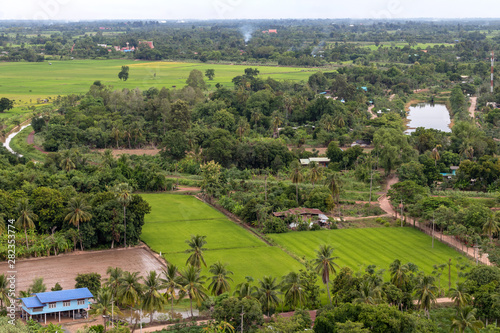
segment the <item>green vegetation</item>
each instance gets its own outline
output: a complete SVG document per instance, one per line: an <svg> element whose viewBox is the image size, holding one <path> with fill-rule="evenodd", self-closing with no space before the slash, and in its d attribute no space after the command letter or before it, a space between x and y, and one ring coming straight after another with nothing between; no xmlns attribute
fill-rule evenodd
<svg viewBox="0 0 500 333"><path fill-rule="evenodd" d="M411 228L368 228L364 229L329 230L310 232L298 232L268 235L281 246L301 257L308 259L314 258L318 244L331 244L335 249L335 255L340 258L335 261L341 266L351 267L355 271L362 271L369 265L375 265L379 268L385 268L397 258L403 263L411 262L417 265L420 269L429 274L433 271L433 265L447 263L450 258L455 263L458 256L462 257L459 253L439 241L435 241L434 250L431 246L431 238L419 231ZM457 272L456 268L452 266L452 283L456 282ZM444 286L447 280L443 274L442 281ZM390 273L386 272L386 279Z"/></svg>
<svg viewBox="0 0 500 333"><path fill-rule="evenodd" d="M66 61L51 61L52 66L46 62L38 63L16 62L0 62L0 80L10 84L2 86L2 96L15 100L17 105L30 104L34 103L39 99L46 99L64 95L85 93L95 80L100 80L102 84L111 85L116 89L126 88L131 89L139 88L145 90L151 87L159 88L176 86L180 88L184 86L191 70L196 69L204 72L208 69L215 69L215 78L209 83L213 86L219 83L225 86L232 86L231 79L239 74L249 66L241 65L234 65L168 62L156 62L125 60L71 60ZM306 80L315 70L301 68L266 66L257 66L263 78L285 79L297 81ZM125 81L118 79L117 74L123 66L129 66L129 78Z"/></svg>
<svg viewBox="0 0 500 333"><path fill-rule="evenodd" d="M31 160L40 161L45 161L45 154L44 154L33 147L33 145L27 143L27 139L29 135L33 130L31 126L28 126L20 132L12 139L10 143L10 147L17 153L22 155Z"/></svg>

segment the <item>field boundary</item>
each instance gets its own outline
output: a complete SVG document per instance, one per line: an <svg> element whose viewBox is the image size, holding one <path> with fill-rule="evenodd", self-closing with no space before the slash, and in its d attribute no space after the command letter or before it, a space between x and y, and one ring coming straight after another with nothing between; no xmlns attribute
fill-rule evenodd
<svg viewBox="0 0 500 333"><path fill-rule="evenodd" d="M226 209L219 205L215 203L208 201L203 198L202 198L201 194L199 194L194 196L194 197L203 202L209 205L225 215L229 220L242 227L249 231L260 239L269 246L275 246L271 243L260 234L244 223L235 215L228 211Z"/></svg>

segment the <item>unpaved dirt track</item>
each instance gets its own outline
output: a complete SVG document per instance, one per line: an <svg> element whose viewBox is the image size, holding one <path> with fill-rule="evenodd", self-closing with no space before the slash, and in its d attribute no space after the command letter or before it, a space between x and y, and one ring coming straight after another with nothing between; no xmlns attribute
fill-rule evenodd
<svg viewBox="0 0 500 333"><path fill-rule="evenodd" d="M469 113L471 117L475 120L475 112L477 101L477 97L471 97L470 100L471 104L469 108Z"/></svg>
<svg viewBox="0 0 500 333"><path fill-rule="evenodd" d="M154 270L161 273L162 265L149 251L142 247L135 248L107 250L99 251L70 253L56 256L20 260L16 261L16 291L27 290L34 278L43 277L48 292L58 282L65 289L71 289L75 287L75 277L80 273L88 273L95 272L101 275L102 281L107 277L106 273L107 267L120 267L124 270L133 272L137 271L144 276L147 272ZM0 274L9 270L6 262L0 262Z"/></svg>

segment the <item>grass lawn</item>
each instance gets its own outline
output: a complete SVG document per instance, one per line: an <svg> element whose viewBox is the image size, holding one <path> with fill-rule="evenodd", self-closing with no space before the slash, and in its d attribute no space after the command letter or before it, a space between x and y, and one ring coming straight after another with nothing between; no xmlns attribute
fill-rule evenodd
<svg viewBox="0 0 500 333"><path fill-rule="evenodd" d="M31 125L24 129L13 138L10 143L10 147L17 153L22 155L30 159L43 162L46 155L35 149L34 146L27 143L27 138L33 130Z"/></svg>
<svg viewBox="0 0 500 333"><path fill-rule="evenodd" d="M403 263L412 262L429 275L433 270L433 265L447 263L450 258L452 259L452 283L456 282L457 274L456 268L454 265L461 254L436 240L433 250L431 246L431 237L417 230L410 228L368 228L366 229L351 229L297 232L269 236L279 244L300 257L304 256L308 259L315 258L315 251L320 244L330 244L335 248L334 255L340 258L335 261L340 266L350 266L355 272L369 265L373 264L380 268L388 270L390 263L399 258ZM447 267L442 278L442 284L445 285ZM386 271L386 278L390 274Z"/></svg>
<svg viewBox="0 0 500 333"><path fill-rule="evenodd" d="M46 98L61 95L86 93L94 81L99 80L106 85L112 85L116 89L126 88L130 89L139 88L147 91L150 87L183 88L191 70L198 69L204 73L206 69L215 69L215 77L213 81L205 81L213 87L218 83L227 86L233 86L231 80L236 76L243 74L245 68L251 67L259 69L261 78L287 79L296 81L305 80L318 69L305 68L214 64L170 62L157 62L126 60L87 60L57 61L50 61L37 63L25 62L0 62L0 82L8 82L8 84L0 84L0 88L3 97L25 102L35 102L37 98ZM130 75L127 81L120 81L117 75L123 65L130 66Z"/></svg>

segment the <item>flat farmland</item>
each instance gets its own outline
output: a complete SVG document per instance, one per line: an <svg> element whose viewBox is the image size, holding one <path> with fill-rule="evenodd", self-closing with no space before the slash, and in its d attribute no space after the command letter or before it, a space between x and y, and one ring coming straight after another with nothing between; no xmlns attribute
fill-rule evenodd
<svg viewBox="0 0 500 333"><path fill-rule="evenodd" d="M389 277L388 269L391 262L398 258L402 263L412 262L427 274L431 274L433 266L446 263L451 259L453 264L451 272L452 283L456 282L457 272L455 265L457 257L461 257L466 261L465 257L436 239L432 248L432 238L416 229L407 228L377 228L330 230L288 233L284 234L270 235L272 239L282 246L300 257L304 256L308 259L315 258L315 251L320 244L328 244L335 248L334 256L340 257L335 261L340 267L347 266L357 271L373 264L386 270L385 277ZM442 280L446 280L447 272L447 267L443 274Z"/></svg>
<svg viewBox="0 0 500 333"><path fill-rule="evenodd" d="M224 263L228 264L228 269L234 272L233 285L244 281L245 276L251 276L258 280L265 275L280 277L294 270L298 270L303 266L279 248L270 246L249 231L233 222L212 207L191 196L170 194L142 194L143 198L152 206L151 214L146 215L141 239L156 252L162 252L163 257L169 262L176 263L182 270L189 255L185 251L189 248L185 241L197 234L206 236L207 245L203 255L208 266L219 260ZM208 270L204 269L204 274L209 275Z"/></svg>
<svg viewBox="0 0 500 333"><path fill-rule="evenodd" d="M250 67L259 69L261 78L285 79L297 81L305 80L318 69L290 67L238 65L171 62L159 62L124 60L68 60L33 63L27 62L0 62L0 89L3 97L16 100L16 103L35 103L37 98L45 98L87 92L94 81L99 80L106 85L111 85L116 89L126 88L147 90L151 87L183 88L191 70L198 69L204 73L206 69L215 69L215 77L212 82L205 78L206 83L214 87L218 83L227 86L232 86L232 79L236 76L244 74L244 69ZM118 80L118 73L122 66L129 66L130 70L128 81Z"/></svg>
<svg viewBox="0 0 500 333"><path fill-rule="evenodd" d="M90 273L95 272L101 275L102 281L107 277L106 273L107 267L119 267L125 270L133 272L138 271L142 276L146 275L149 271L154 270L160 273L163 267L161 263L146 248L136 247L136 248L81 252L81 251L56 256L18 260L16 262L16 291L26 291L31 283L36 278L42 277L48 290L58 283L65 289L71 289L75 287L75 279L78 273ZM7 262L0 262L0 272L8 272L8 267Z"/></svg>

